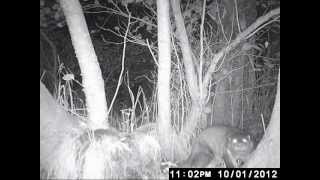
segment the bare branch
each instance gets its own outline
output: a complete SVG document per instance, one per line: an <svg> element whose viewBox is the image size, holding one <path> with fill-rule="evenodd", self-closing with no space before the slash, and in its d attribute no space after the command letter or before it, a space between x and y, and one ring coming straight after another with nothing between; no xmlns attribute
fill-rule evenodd
<svg viewBox="0 0 320 180"><path fill-rule="evenodd" d="M266 22L268 21L275 16L279 14L280 14L280 8L275 8L277 9L272 10L268 13L263 16L259 17L253 24L249 26L246 30L239 34L238 35L235 40L232 41L229 45L225 47L216 54L212 60L207 72L204 78L203 87L206 87L208 84L211 78L212 73L215 71L216 67L216 66L220 60L222 58L233 49L241 42L251 37L253 32L256 33L257 31L255 30L260 30L261 28L259 27L264 27ZM272 20L273 22L275 21L273 20Z"/></svg>
<svg viewBox="0 0 320 180"><path fill-rule="evenodd" d="M200 59L199 66L199 70L198 74L199 78L199 87L202 87L203 68L203 56L204 52L203 48L204 44L203 46L204 37L203 39L204 27L205 14L206 4L206 0L203 0L202 14L200 30L200 56L199 61ZM202 100L203 94L203 88L200 88L200 97Z"/></svg>
<svg viewBox="0 0 320 180"><path fill-rule="evenodd" d="M92 5L90 6L85 6L84 8L84 12L88 14L94 14L103 13L114 14L119 15L124 17L129 18L129 15L121 10L117 5L117 10L103 6L95 5L97 6ZM151 26L155 28L157 28L157 25L149 22L143 19L136 17L130 15L130 18L144 23ZM105 10L97 10L91 11L89 10L94 9L96 8L100 8Z"/></svg>
<svg viewBox="0 0 320 180"><path fill-rule="evenodd" d="M236 17L238 29L239 33L241 33L241 28L239 20L239 16L238 9L237 0L234 0L235 8Z"/></svg>
<svg viewBox="0 0 320 180"><path fill-rule="evenodd" d="M130 27L130 21L131 15L129 14L127 29L125 33L124 40L123 50L122 54L122 58L121 71L119 77L118 82L115 93L111 102L110 107L107 114L108 116L112 108L114 102L118 93L120 86L122 82L124 69L124 65L125 55L126 45L127 37Z"/></svg>

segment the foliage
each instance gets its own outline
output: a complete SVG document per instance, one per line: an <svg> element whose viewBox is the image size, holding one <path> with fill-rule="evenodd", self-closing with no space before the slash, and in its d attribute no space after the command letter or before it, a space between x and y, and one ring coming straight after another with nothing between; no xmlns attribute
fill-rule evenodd
<svg viewBox="0 0 320 180"><path fill-rule="evenodd" d="M128 47L126 55L126 71L128 75L130 90L137 96L140 87L142 87L147 97L152 97L155 87L153 83L156 79L157 35L157 18L155 1L151 0L128 0L124 1L118 0L82 0L81 3L86 17L89 30L91 34L102 72L105 82L106 92L107 96L112 96L116 82L120 70L119 66L121 57L118 56L122 50L121 42L125 31L128 15L132 14L132 22L130 31L128 35ZM251 42L250 47L254 47L253 54L250 59L253 74L257 75L257 81L253 86L259 86L263 84L261 79L265 78L265 82L269 79L273 79L276 75L275 71L270 71L279 68L280 49L279 32L280 27L279 23L273 23L256 34L255 41ZM62 35L57 29L63 29L65 23L60 8L55 1L40 0L40 27L50 31L56 45L64 45L57 52L63 64L75 75L75 79L81 82L81 78L78 66L73 51L66 34ZM228 42L221 36L220 21L226 16L226 8L221 0L207 0L204 30L204 67L206 68L214 56ZM174 123L183 122L186 114L186 110L190 105L184 74L184 68L182 65L181 52L175 37L175 28L172 22L172 35L173 43L176 49L173 52L173 67L172 88ZM195 66L199 67L200 41L200 28L202 8L202 1L194 0L181 0L181 7L190 43L193 51ZM116 108L119 113L122 108L131 107L130 94L126 84L123 84L120 89L120 94ZM269 10L279 6L280 2L276 0L257 0L258 15L261 16ZM241 50L246 50L245 46L232 55L236 56L241 54ZM272 94L272 90L258 95L268 95L269 98ZM215 90L213 85L212 92ZM108 101L112 98L107 97ZM257 104L254 108L258 108ZM258 104L261 104L260 99Z"/></svg>
<svg viewBox="0 0 320 180"><path fill-rule="evenodd" d="M40 0L40 28L50 28L48 29L60 28L64 26L65 26L65 21L62 10L60 6L56 1L52 0Z"/></svg>

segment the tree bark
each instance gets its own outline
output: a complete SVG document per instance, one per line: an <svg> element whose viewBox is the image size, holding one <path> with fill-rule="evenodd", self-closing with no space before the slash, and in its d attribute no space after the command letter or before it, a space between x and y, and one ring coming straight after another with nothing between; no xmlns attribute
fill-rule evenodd
<svg viewBox="0 0 320 180"><path fill-rule="evenodd" d="M280 69L279 71L277 88L277 92L274 106L269 125L264 136L249 160L244 166L246 168L280 168Z"/></svg>
<svg viewBox="0 0 320 180"><path fill-rule="evenodd" d="M200 90L196 72L195 71L194 65L192 57L192 49L191 49L183 18L181 11L180 2L179 0L171 0L171 4L176 27L177 28L176 33L180 43L179 44L181 48L182 54L182 60L184 67L185 75L187 84L191 99L191 107L188 113L187 122L184 126L181 132L181 136L189 138L193 131L197 126L200 121L201 117L201 105L203 104L199 98L200 96ZM203 98L207 95L203 94Z"/></svg>
<svg viewBox="0 0 320 180"><path fill-rule="evenodd" d="M171 4L176 26L177 28L176 33L180 42L179 46L180 45L182 52L183 61L186 78L191 98L193 102L197 102L199 95L199 89L197 85L197 80L193 62L192 57L192 52L185 27L184 20L181 11L180 4L180 0L171 0Z"/></svg>
<svg viewBox="0 0 320 180"><path fill-rule="evenodd" d="M158 28L158 40L159 56L158 63L159 61L158 72L158 120L159 136L161 145L164 149L168 149L164 147L170 147L170 142L168 141L172 138L168 138L172 132L171 131L171 121L170 94L171 60L171 46L170 29L169 4L169 0L157 0L157 6ZM165 150L162 152L169 152L171 151Z"/></svg>
<svg viewBox="0 0 320 180"><path fill-rule="evenodd" d="M71 37L72 43L78 60L82 75L82 83L86 97L86 103L88 112L89 120L89 125L91 129L106 128L109 126L107 116L107 106L105 93L104 84L101 71L98 62L92 43L83 12L80 4L78 0L60 0L61 7L64 13Z"/></svg>
<svg viewBox="0 0 320 180"><path fill-rule="evenodd" d="M82 134L85 130L80 125L79 120L69 114L60 106L56 102L42 82L40 82L40 169L43 169L49 172L52 167L53 169L53 163L59 155L57 150L64 141L66 137L75 136Z"/></svg>
<svg viewBox="0 0 320 180"><path fill-rule="evenodd" d="M214 103L215 105L213 111L213 120L219 124L224 124L242 128L244 119L243 97L248 94L240 90L245 88L245 85L248 80L247 71L250 69L245 67L249 63L247 56L241 56L228 60L228 56L226 56L226 59L222 68L221 72L229 72L234 71L226 78L225 77L225 73L216 73L219 74L223 74L215 80L220 80L220 78L225 78L224 80L217 84L217 91L216 98ZM237 1L236 5L234 0L228 1L223 1L223 3L226 8L227 13L222 21L222 25L225 32L226 38L228 39L232 36L232 40L243 30L241 29L246 29L248 25L252 24L256 18L256 7L255 1L251 0L243 0ZM228 91L240 91L241 92L229 93L222 93ZM236 15L236 8L238 13ZM239 27L241 23L243 26ZM225 35L221 35L221 39L222 37Z"/></svg>

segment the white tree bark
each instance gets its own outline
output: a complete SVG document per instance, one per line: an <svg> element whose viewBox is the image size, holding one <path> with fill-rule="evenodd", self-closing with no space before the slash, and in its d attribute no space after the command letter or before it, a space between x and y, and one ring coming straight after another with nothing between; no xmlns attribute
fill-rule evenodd
<svg viewBox="0 0 320 180"><path fill-rule="evenodd" d="M84 127L80 124L78 119L68 113L56 102L42 82L40 82L40 170L43 170L50 174L52 170L57 170L56 162L60 162L62 156L60 151L62 145L68 143L69 138L78 136L84 132ZM73 160L70 158L68 159L63 159L63 163L61 163L63 171L58 178L69 178L69 171L63 168L71 168L75 167L67 163ZM46 174L40 174L41 177Z"/></svg>
<svg viewBox="0 0 320 180"><path fill-rule="evenodd" d="M188 113L187 122L183 128L182 132L181 137L190 137L190 135L196 127L200 119L201 113L201 105L202 103L200 97L200 89L198 85L202 83L198 83L197 76L194 63L192 57L192 50L189 41L184 22L184 19L181 12L180 0L171 0L172 11L175 20L176 30L176 34L179 40L182 53L182 60L184 67L185 74L189 92L191 97L191 107ZM204 91L202 91L204 97L206 96Z"/></svg>
<svg viewBox="0 0 320 180"><path fill-rule="evenodd" d="M264 136L249 160L245 165L244 167L249 168L280 168L280 71L279 69L278 83L277 88L277 92L274 106L269 125Z"/></svg>
<svg viewBox="0 0 320 180"><path fill-rule="evenodd" d="M160 141L162 145L168 145L167 140L169 139L168 136L171 132L170 130L171 128L170 98L170 85L171 63L171 50L170 29L169 4L169 0L157 0L157 5L158 27L158 35L159 61L158 59L159 64L158 69L158 121L159 133L161 141Z"/></svg>
<svg viewBox="0 0 320 180"><path fill-rule="evenodd" d="M107 106L104 87L104 84L101 72L95 52L92 43L83 12L80 4L78 0L59 0L64 13L71 37L73 46L78 60L82 75L82 83L86 97L86 103L88 111L89 121L89 126L93 129L108 127L107 114Z"/></svg>
<svg viewBox="0 0 320 180"><path fill-rule="evenodd" d="M184 22L184 19L181 12L180 4L180 0L171 0L171 4L176 26L177 28L176 33L179 40L183 58L183 62L185 71L186 79L192 101L195 102L198 100L199 94L199 88L197 84L197 80L194 66L192 58L192 52L188 38Z"/></svg>

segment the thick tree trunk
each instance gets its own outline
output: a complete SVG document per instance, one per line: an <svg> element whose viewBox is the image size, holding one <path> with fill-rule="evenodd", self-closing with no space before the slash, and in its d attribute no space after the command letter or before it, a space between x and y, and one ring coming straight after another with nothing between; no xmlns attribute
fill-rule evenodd
<svg viewBox="0 0 320 180"><path fill-rule="evenodd" d="M171 146L169 140L173 138L168 137L172 133L171 128L170 95L171 56L171 48L170 29L169 4L169 0L157 0L157 6L158 28L158 41L159 55L158 78L158 122L159 134L160 142L164 152L171 152L166 148Z"/></svg>
<svg viewBox="0 0 320 180"><path fill-rule="evenodd" d="M58 156L59 158L59 148L66 138L78 136L84 132L84 128L80 126L79 120L67 113L62 107L58 105L45 86L40 81L40 170L50 171L54 167Z"/></svg>
<svg viewBox="0 0 320 180"><path fill-rule="evenodd" d="M246 94L242 91L245 87L246 82L249 81L246 70L248 71L250 69L243 66L248 65L248 58L244 56L240 56L227 61L225 59L225 63L222 68L222 72L227 72L234 71L230 76L226 78L225 77L225 73L220 77L225 79L218 84L217 87L216 101L214 103L215 105L213 110L214 112L213 118L216 123L229 125L239 127L243 127L244 114L243 99ZM255 1L251 0L243 0L237 1L237 4L235 4L233 0L228 1L222 1L225 7L227 12L222 22L222 25L225 32L226 38L230 38L231 34L233 39L244 29L246 29L249 25L253 23L257 16L255 5ZM227 91L234 91L236 92L223 93ZM237 6L237 12L236 10L236 6Z"/></svg>
<svg viewBox="0 0 320 180"><path fill-rule="evenodd" d="M264 136L249 160L245 165L244 167L249 168L280 168L280 71L279 69L278 82L277 89L277 93L270 122L268 127Z"/></svg>
<svg viewBox="0 0 320 180"><path fill-rule="evenodd" d="M107 106L105 93L104 84L100 68L98 62L97 57L95 53L87 26L81 6L78 0L60 0L60 3L63 10L70 33L72 41L73 46L78 60L82 75L82 83L86 97L86 102L89 118L89 124L92 129L103 128L108 128L107 111Z"/></svg>

